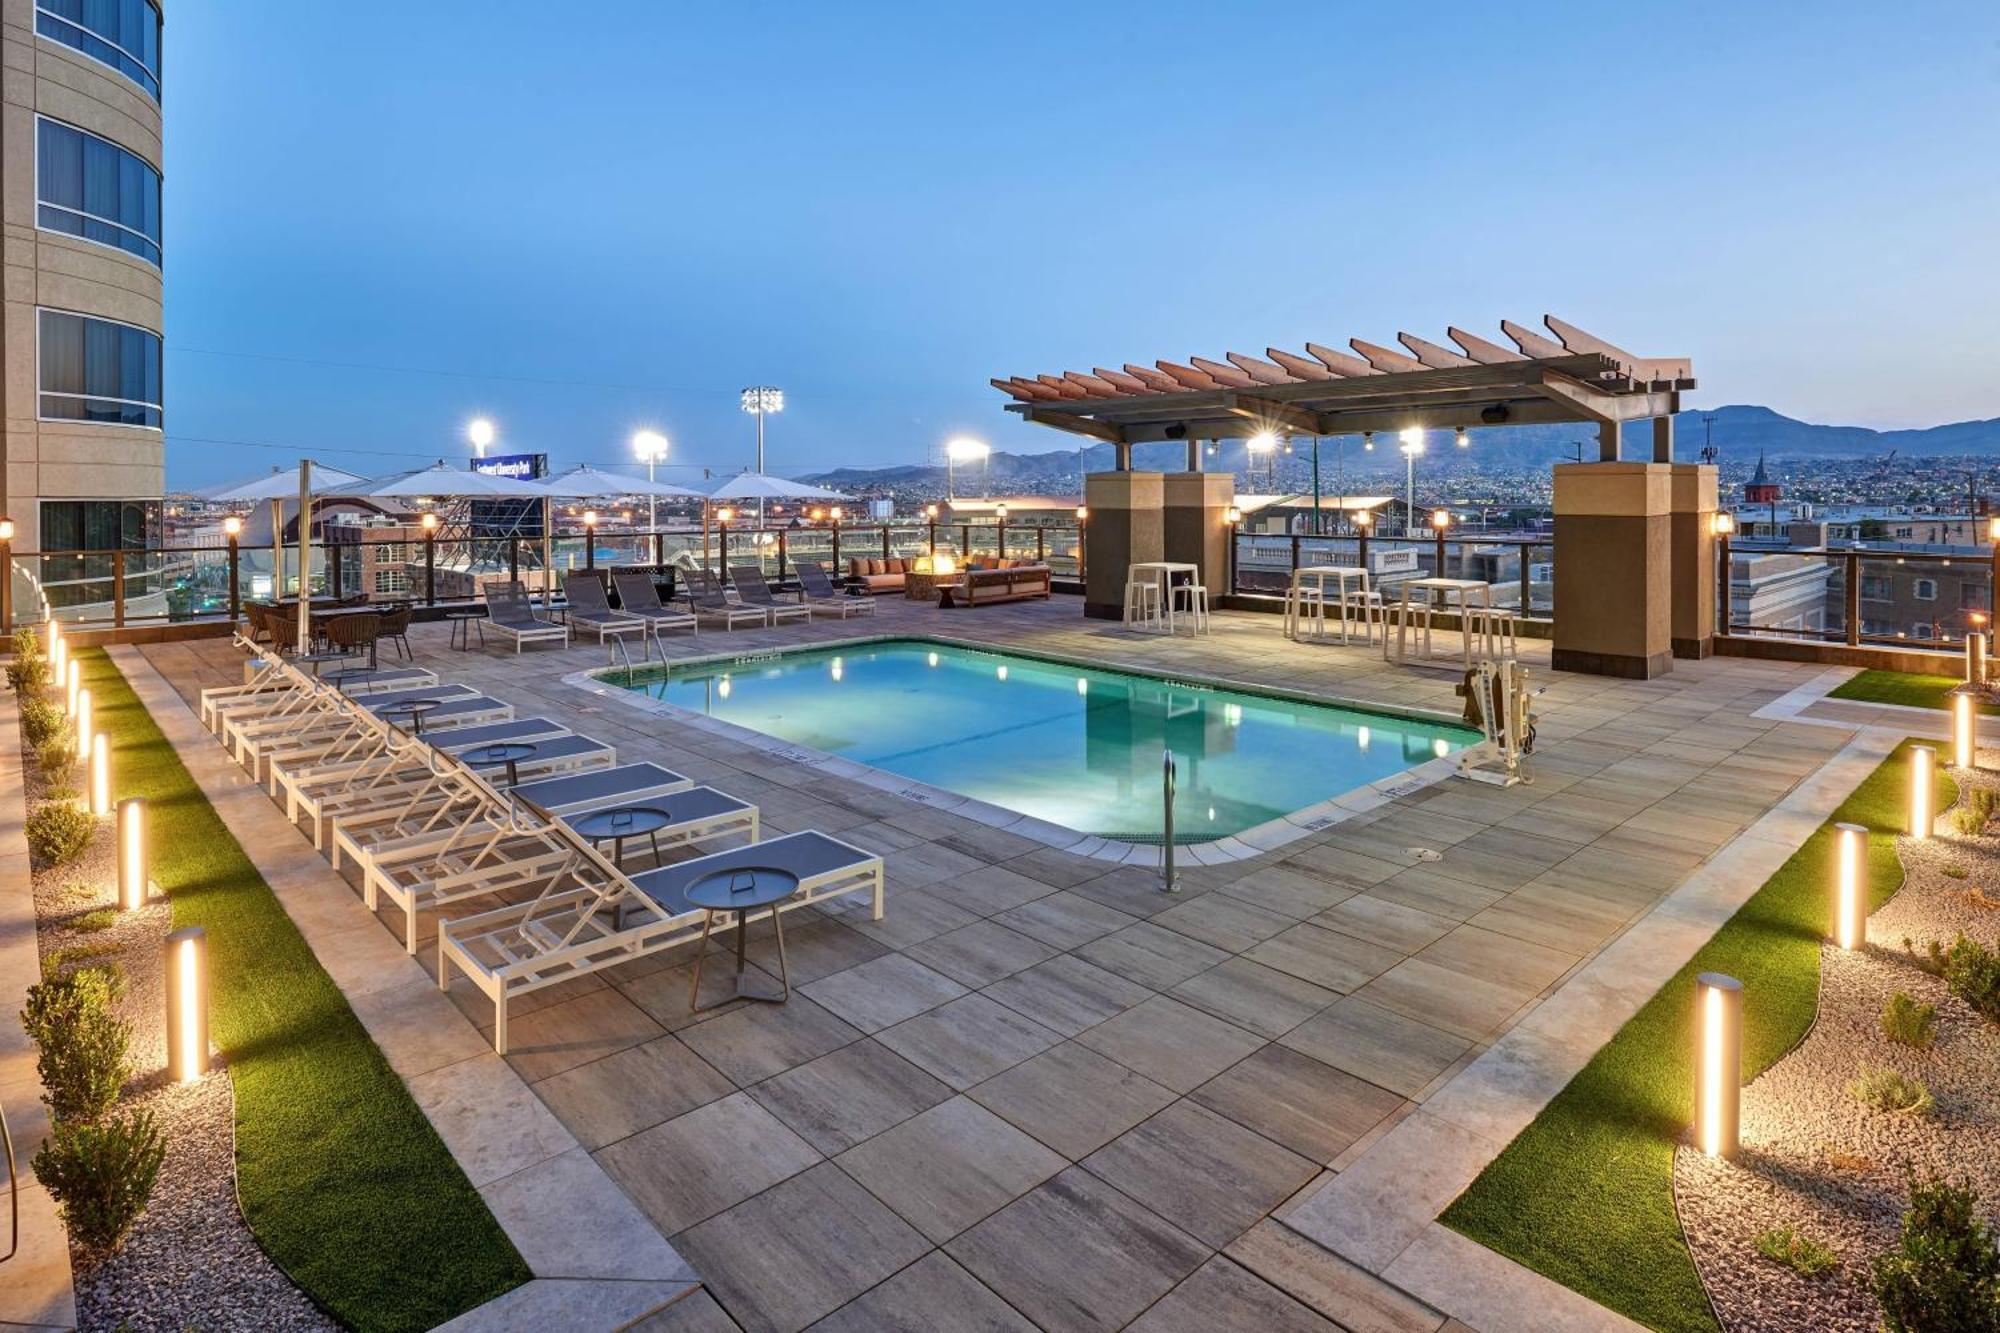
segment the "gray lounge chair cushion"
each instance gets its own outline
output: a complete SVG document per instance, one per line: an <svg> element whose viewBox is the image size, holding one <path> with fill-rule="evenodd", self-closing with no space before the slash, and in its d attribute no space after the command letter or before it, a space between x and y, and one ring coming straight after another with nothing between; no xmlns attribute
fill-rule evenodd
<svg viewBox="0 0 2000 1333"><path fill-rule="evenodd" d="M356 700L365 710L378 714L386 707L405 701L421 699L447 700L477 696L477 691L463 684L440 684L435 686L388 691L363 696Z"/></svg>
<svg viewBox="0 0 2000 1333"><path fill-rule="evenodd" d="M422 668L407 667L370 669L365 667L327 673L326 679L343 692L351 693L356 690L373 691L417 685L436 680L434 674Z"/></svg>
<svg viewBox="0 0 2000 1333"><path fill-rule="evenodd" d="M445 699L439 706L424 712L422 724L427 734L430 729L442 726L454 720L489 716L494 713L511 709L511 705L497 699L482 695L474 694ZM410 714L394 714L385 719L399 726L411 726Z"/></svg>
<svg viewBox="0 0 2000 1333"><path fill-rule="evenodd" d="M803 881L819 876L860 867L875 859L873 854L855 849L819 831L804 831L646 871L633 877L633 885L671 916L700 910L685 899L687 887L719 870L768 866L789 871Z"/></svg>
<svg viewBox="0 0 2000 1333"><path fill-rule="evenodd" d="M559 760L576 758L595 753L606 752L609 748L599 741L585 736L572 734L534 741L535 754L518 756L516 761L518 766L527 766ZM457 751L458 757L470 767L482 772L504 770L506 759L487 759L476 748Z"/></svg>
<svg viewBox="0 0 2000 1333"><path fill-rule="evenodd" d="M534 807L547 810L569 808L587 802L613 801L628 795L636 799L663 788L687 784L690 779L656 764L634 763L522 784L512 790L515 796Z"/></svg>
<svg viewBox="0 0 2000 1333"><path fill-rule="evenodd" d="M568 728L547 718L533 717L455 729L438 740L438 748L453 752L481 745L533 740L539 738L551 738L569 734Z"/></svg>

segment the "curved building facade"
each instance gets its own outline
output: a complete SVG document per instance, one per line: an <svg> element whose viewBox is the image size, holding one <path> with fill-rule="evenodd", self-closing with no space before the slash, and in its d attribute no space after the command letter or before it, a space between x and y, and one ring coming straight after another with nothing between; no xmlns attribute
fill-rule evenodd
<svg viewBox="0 0 2000 1333"><path fill-rule="evenodd" d="M159 546L164 485L162 150L161 0L0 0L0 300L0 415L4 415L5 467L0 476L0 512L15 522L17 553ZM106 571L51 556L28 568L55 609L106 600ZM136 556L127 560L127 578L143 579L148 562Z"/></svg>

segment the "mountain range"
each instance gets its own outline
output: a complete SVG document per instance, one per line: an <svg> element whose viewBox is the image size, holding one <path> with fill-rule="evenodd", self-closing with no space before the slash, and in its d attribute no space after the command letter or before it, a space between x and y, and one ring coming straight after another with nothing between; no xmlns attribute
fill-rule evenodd
<svg viewBox="0 0 2000 1333"><path fill-rule="evenodd" d="M1950 423L1927 428L1881 431L1863 427L1803 422L1759 405L1735 405L1681 412L1676 418L1677 456L1693 460L1706 443L1712 443L1725 463L1746 464L1761 453L1771 459L1866 459L1896 451L1901 457L2000 456L2000 418ZM988 462L992 490L1019 493L1074 487L1078 468L1097 471L1112 466L1111 446L1096 443L1080 451L1072 447L1034 453L993 452ZM1594 457L1595 434L1582 424L1483 427L1472 435L1483 457L1501 453L1509 461L1525 465L1571 459L1579 442L1586 458ZM879 468L841 468L804 477L807 481L833 487L881 489L943 485L946 469L939 465L913 464ZM1177 471L1185 458L1182 443L1135 446L1135 466ZM1346 464L1357 472L1398 471L1393 441L1384 441L1370 458L1349 447ZM1214 470L1243 469L1247 461L1241 441L1229 441L1208 465ZM1641 434L1637 447L1643 449L1648 436Z"/></svg>

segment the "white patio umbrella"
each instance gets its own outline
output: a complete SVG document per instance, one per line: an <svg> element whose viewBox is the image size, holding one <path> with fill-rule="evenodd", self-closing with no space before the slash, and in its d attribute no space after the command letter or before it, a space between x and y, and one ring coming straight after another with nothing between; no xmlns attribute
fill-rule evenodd
<svg viewBox="0 0 2000 1333"><path fill-rule="evenodd" d="M368 498L531 498L543 501L544 552L545 593L553 597L552 501L564 493L541 482L516 479L449 466L441 459L431 466L371 480L344 494Z"/></svg>
<svg viewBox="0 0 2000 1333"><path fill-rule="evenodd" d="M585 464L545 479L540 483L552 492L571 498L616 498L635 495L659 497L702 498L705 493L680 486L602 471Z"/></svg>
<svg viewBox="0 0 2000 1333"><path fill-rule="evenodd" d="M768 474L745 472L717 482L707 493L711 500L795 499L852 500L847 494Z"/></svg>
<svg viewBox="0 0 2000 1333"><path fill-rule="evenodd" d="M213 487L196 493L213 502L270 502L272 514L273 586L274 596L283 597L282 504L300 498L309 460L302 460L300 473L274 466L271 472L245 481ZM355 474L327 465L312 463L310 493L314 495L345 495L344 488L364 480ZM301 508L301 526L302 536L310 519L303 502ZM307 567L301 556L301 587L303 596Z"/></svg>

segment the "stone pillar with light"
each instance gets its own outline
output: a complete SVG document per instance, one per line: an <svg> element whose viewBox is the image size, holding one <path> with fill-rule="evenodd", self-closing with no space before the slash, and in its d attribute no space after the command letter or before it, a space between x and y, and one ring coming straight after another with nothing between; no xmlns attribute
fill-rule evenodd
<svg viewBox="0 0 2000 1333"><path fill-rule="evenodd" d="M1237 502L1233 473L1190 471L1162 474L1161 555L1156 558L1192 564L1200 571L1193 581L1211 589L1212 596L1227 585L1232 530L1225 513ZM1115 571L1121 581L1122 596L1122 569Z"/></svg>
<svg viewBox="0 0 2000 1333"><path fill-rule="evenodd" d="M1707 464L1674 463L1661 457L1661 426L1665 426L1665 451L1671 454L1671 417L1655 420L1655 463L1668 467L1670 478L1669 555L1670 563L1670 647L1675 658L1696 660L1712 656L1716 631L1716 600L1710 587L1714 566L1715 520L1719 512L1717 467Z"/></svg>
<svg viewBox="0 0 2000 1333"><path fill-rule="evenodd" d="M12 545L15 535L15 524L11 518L0 517L0 634L12 634Z"/></svg>
<svg viewBox="0 0 2000 1333"><path fill-rule="evenodd" d="M1165 559L1163 494L1165 477L1160 472L1114 471L1091 472L1085 475L1085 504L1092 518L1084 535L1087 549L1084 614L1092 619L1122 620L1125 577L1129 564Z"/></svg>

